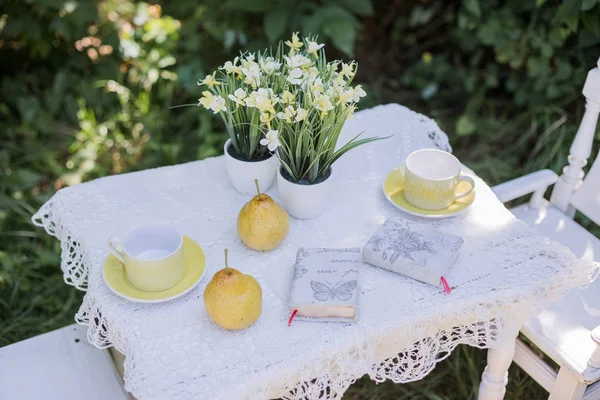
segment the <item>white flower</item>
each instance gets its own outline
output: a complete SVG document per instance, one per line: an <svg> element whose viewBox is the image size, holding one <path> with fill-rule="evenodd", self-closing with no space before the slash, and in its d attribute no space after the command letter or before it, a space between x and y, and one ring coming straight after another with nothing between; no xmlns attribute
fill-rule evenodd
<svg viewBox="0 0 600 400"><path fill-rule="evenodd" d="M291 41L286 41L285 44L290 47L290 54L294 56L295 51L303 46L303 44L299 39L297 31L296 33L293 33Z"/></svg>
<svg viewBox="0 0 600 400"><path fill-rule="evenodd" d="M302 70L298 68L293 68L289 73L287 80L288 81L292 84L297 85L302 83L304 79L303 80L303 75L304 75Z"/></svg>
<svg viewBox="0 0 600 400"><path fill-rule="evenodd" d="M312 66L308 69L309 78L310 82L311 82L315 81L318 77L319 75L319 71L316 67Z"/></svg>
<svg viewBox="0 0 600 400"><path fill-rule="evenodd" d="M323 116L329 111L333 109L334 107L329 96L325 95L322 95L315 101L314 106L317 110L321 111L322 116Z"/></svg>
<svg viewBox="0 0 600 400"><path fill-rule="evenodd" d="M207 91L202 91L203 97L199 99L199 101L198 105L201 105L208 109L210 108L210 104L214 95L211 92Z"/></svg>
<svg viewBox="0 0 600 400"><path fill-rule="evenodd" d="M246 92L242 88L238 88L234 93L235 97L240 98L238 99L243 99L247 96Z"/></svg>
<svg viewBox="0 0 600 400"><path fill-rule="evenodd" d="M249 53L246 58L247 61L249 62L253 62L255 61L255 57L254 53Z"/></svg>
<svg viewBox="0 0 600 400"><path fill-rule="evenodd" d="M234 73L240 76L242 72L240 66L236 66L239 59L239 57L235 57L233 64L231 61L227 61L222 67L219 67L219 69L225 70L227 74L232 74Z"/></svg>
<svg viewBox="0 0 600 400"><path fill-rule="evenodd" d="M307 117L308 113L308 111L304 109L300 108L298 108L296 112L296 116L294 120L294 122L299 122L303 120Z"/></svg>
<svg viewBox="0 0 600 400"><path fill-rule="evenodd" d="M281 67L281 63L277 62L273 57L267 57L265 58L260 60L259 63L262 70L268 75L272 74L274 72Z"/></svg>
<svg viewBox="0 0 600 400"><path fill-rule="evenodd" d="M335 75L335 79L333 82L339 86L344 87L346 86L346 82L344 78L345 77L344 75L340 73Z"/></svg>
<svg viewBox="0 0 600 400"><path fill-rule="evenodd" d="M267 146L269 151L274 152L280 144L278 136L278 131L276 130L269 130L265 136L267 136L265 138L261 139L260 144L264 146Z"/></svg>
<svg viewBox="0 0 600 400"><path fill-rule="evenodd" d="M214 114L218 113L218 112L227 110L226 105L225 99L223 97L214 95L208 91L203 91L203 97L199 99L199 105L201 105L208 109L212 110Z"/></svg>
<svg viewBox="0 0 600 400"><path fill-rule="evenodd" d="M348 89L340 94L340 100L345 103L349 103L352 102L355 96L354 90L351 88Z"/></svg>
<svg viewBox="0 0 600 400"><path fill-rule="evenodd" d="M339 96L341 101L345 103L355 102L359 102L361 97L362 97L366 96L366 92L362 89L361 85L358 85L354 88L350 88L344 91Z"/></svg>
<svg viewBox="0 0 600 400"><path fill-rule="evenodd" d="M258 109L262 112L269 112L274 113L274 104L272 100L267 97L261 96L260 95L256 97L255 102L255 107Z"/></svg>
<svg viewBox="0 0 600 400"><path fill-rule="evenodd" d="M354 112L356 109L356 107L352 105L350 106L348 106L349 111L348 115L348 119L354 119Z"/></svg>
<svg viewBox="0 0 600 400"><path fill-rule="evenodd" d="M310 59L300 54L297 54L290 57L285 56L286 63L289 69L301 68L305 68L309 67L312 63Z"/></svg>
<svg viewBox="0 0 600 400"><path fill-rule="evenodd" d="M274 115L269 113L270 112L261 112L260 115L260 121L266 125L270 130L270 123L271 121L274 117Z"/></svg>
<svg viewBox="0 0 600 400"><path fill-rule="evenodd" d="M226 105L225 99L224 98L220 96L216 96L214 100L211 104L211 108L215 114L221 111L227 110Z"/></svg>
<svg viewBox="0 0 600 400"><path fill-rule="evenodd" d="M321 49L324 45L325 44L319 44L316 42L314 42L307 40L308 47L307 49L307 53L315 55L316 58L317 54L317 51Z"/></svg>
<svg viewBox="0 0 600 400"><path fill-rule="evenodd" d="M245 104L243 100L243 99L247 97L246 93L242 88L238 88L234 93L235 94L229 94L228 97L230 99L240 106L244 106Z"/></svg>
<svg viewBox="0 0 600 400"><path fill-rule="evenodd" d="M284 104L291 104L295 99L295 98L294 94L293 94L287 90L285 90L282 95L281 101L282 100Z"/></svg>
<svg viewBox="0 0 600 400"><path fill-rule="evenodd" d="M312 82L311 87L311 89L314 95L317 95L323 92L324 91L323 84L321 78L317 78Z"/></svg>
<svg viewBox="0 0 600 400"><path fill-rule="evenodd" d="M258 109L262 112L269 112L273 114L275 113L274 106L278 101L275 97L272 89L259 88L258 90L250 93L250 95L245 98L245 102L248 107L254 107Z"/></svg>
<svg viewBox="0 0 600 400"><path fill-rule="evenodd" d="M258 64L254 63L249 63L244 67L242 67L242 72L245 77L245 82L255 88L260 84L260 80L261 76L260 71Z"/></svg>
<svg viewBox="0 0 600 400"><path fill-rule="evenodd" d="M293 119L296 114L296 112L292 106L288 105L284 110L283 112L280 112L276 114L278 118L283 120L289 123L291 123Z"/></svg>
<svg viewBox="0 0 600 400"><path fill-rule="evenodd" d="M365 97L366 96L366 92L363 90L361 85L357 85L354 89L354 97L353 101L357 102L359 101L361 97Z"/></svg>
<svg viewBox="0 0 600 400"><path fill-rule="evenodd" d="M352 65L350 64L342 63L341 74L341 75L345 76L349 78L353 76L354 75L354 71Z"/></svg>
<svg viewBox="0 0 600 400"><path fill-rule="evenodd" d="M201 81L197 83L200 85L206 85L210 88L215 87L213 86L221 85L221 83L215 80L215 73L211 74L213 75L208 75Z"/></svg>

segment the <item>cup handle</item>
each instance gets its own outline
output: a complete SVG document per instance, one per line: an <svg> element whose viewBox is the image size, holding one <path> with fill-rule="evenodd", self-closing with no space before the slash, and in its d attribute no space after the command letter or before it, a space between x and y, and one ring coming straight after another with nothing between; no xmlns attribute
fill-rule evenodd
<svg viewBox="0 0 600 400"><path fill-rule="evenodd" d="M470 189L461 193L456 193L455 191L455 199L459 199L464 197L472 193L475 187L475 183L473 179L471 177L465 176L459 176L458 178L458 182L465 181L469 183L471 187L470 188Z"/></svg>
<svg viewBox="0 0 600 400"><path fill-rule="evenodd" d="M109 238L108 243L108 247L111 253L124 264L125 262L123 254L122 241L123 240L119 237L117 236L113 236Z"/></svg>

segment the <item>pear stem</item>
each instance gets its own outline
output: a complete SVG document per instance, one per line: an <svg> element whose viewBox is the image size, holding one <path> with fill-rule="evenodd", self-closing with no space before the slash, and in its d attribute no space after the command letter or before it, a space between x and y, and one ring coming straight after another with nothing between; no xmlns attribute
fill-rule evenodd
<svg viewBox="0 0 600 400"><path fill-rule="evenodd" d="M258 179L254 179L254 180L256 187L258 195L260 196L261 194L259 186Z"/></svg>
<svg viewBox="0 0 600 400"><path fill-rule="evenodd" d="M233 274L232 273L228 265L228 248L224 249L225 263L226 269L226 273L229 275Z"/></svg>

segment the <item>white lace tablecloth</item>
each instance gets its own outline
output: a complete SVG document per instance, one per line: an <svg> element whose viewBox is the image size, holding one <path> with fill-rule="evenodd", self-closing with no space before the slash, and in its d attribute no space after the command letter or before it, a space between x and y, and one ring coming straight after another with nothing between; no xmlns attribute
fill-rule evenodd
<svg viewBox="0 0 600 400"><path fill-rule="evenodd" d="M238 238L236 227L237 214L248 198L237 193L229 184L222 157L95 180L58 191L32 219L61 241L64 281L87 292L75 320L88 326L88 341L101 348L113 345L125 355L125 387L138 399L264 399L280 396L291 399L340 398L351 383L366 373L377 382L389 379L398 383L421 379L460 342L479 347L494 347L514 337L521 324L543 306L565 294L570 288L588 283L594 265L577 260L569 250L534 233L506 209L483 181L465 169L476 181L476 201L470 210L459 217L441 220L421 220L440 230L464 237L465 241L456 263L446 278L455 288L447 297L438 289L377 268L366 267L361 272L360 321L355 324L296 322L289 328L287 300L296 252L299 247L362 247L387 217L402 213L387 202L381 188L384 176L416 148L437 147L450 151L447 138L432 120L393 103L360 112L344 126L343 139L364 131L366 136L394 136L352 151L337 162L333 171L336 180L334 206L319 218L307 221L291 219L290 233L280 247L270 252L249 251ZM151 219L170 222L201 245L207 254L207 273L198 287L180 299L160 304L131 303L111 293L102 279L102 264L108 253L106 243L109 236L122 234L134 225ZM229 248L230 265L257 278L263 289L263 314L251 328L236 332L225 331L211 322L204 309L202 295L209 278L223 266L223 248ZM276 186L267 192L278 201Z"/></svg>

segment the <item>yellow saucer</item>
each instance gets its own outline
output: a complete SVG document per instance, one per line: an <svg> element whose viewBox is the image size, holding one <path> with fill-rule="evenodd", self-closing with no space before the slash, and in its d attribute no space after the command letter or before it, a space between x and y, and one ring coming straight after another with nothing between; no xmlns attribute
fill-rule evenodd
<svg viewBox="0 0 600 400"><path fill-rule="evenodd" d="M188 237L184 236L183 247L184 245L184 255L186 266L186 271L183 279L176 285L166 290L153 292L139 289L131 284L127 278L124 265L113 255L109 254L103 266L103 276L106 283L111 291L119 296L131 301L146 303L155 303L162 302L174 299L184 295L196 286L200 281L205 272L206 260L205 255L202 249L198 244Z"/></svg>
<svg viewBox="0 0 600 400"><path fill-rule="evenodd" d="M409 214L421 217L430 218L444 218L456 216L467 210L473 204L475 197L475 191L468 195L457 200L447 208L440 210L424 210L413 205L406 200L404 194L404 164L389 173L385 179L383 185L383 190L386 197L394 206ZM468 185L468 182L460 182L458 186L462 191L462 185Z"/></svg>

